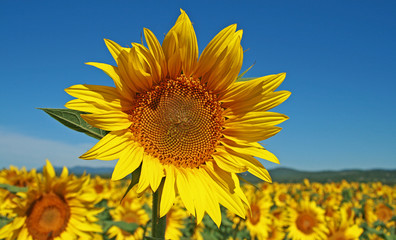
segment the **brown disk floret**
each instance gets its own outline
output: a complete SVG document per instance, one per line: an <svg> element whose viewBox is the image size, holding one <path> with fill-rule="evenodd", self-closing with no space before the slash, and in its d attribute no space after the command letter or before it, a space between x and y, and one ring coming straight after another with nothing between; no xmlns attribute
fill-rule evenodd
<svg viewBox="0 0 396 240"><path fill-rule="evenodd" d="M182 76L175 80L171 79L167 79L156 86L151 91L137 95L134 109L129 113L132 124L130 128L136 139L144 148L146 153L158 158L162 164L170 164L179 167L190 168L194 168L199 166L209 159L222 135L222 127L224 120L222 114L223 110L215 95L209 91L202 85L198 79L190 78Z"/></svg>
<svg viewBox="0 0 396 240"><path fill-rule="evenodd" d="M41 240L45 240L52 239L60 235L66 228L70 218L70 209L67 203L60 197L53 192L44 194L38 199L34 203L29 210L28 215L26 222L28 231L32 235L33 239Z"/></svg>

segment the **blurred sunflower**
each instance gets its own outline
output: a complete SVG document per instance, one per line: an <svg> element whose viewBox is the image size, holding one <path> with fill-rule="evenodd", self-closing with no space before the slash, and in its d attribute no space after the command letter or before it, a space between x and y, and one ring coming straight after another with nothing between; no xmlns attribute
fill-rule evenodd
<svg viewBox="0 0 396 240"><path fill-rule="evenodd" d="M246 228L249 230L251 238L260 240L263 239L268 239L269 235L270 227L272 220L270 214L270 209L273 204L272 200L269 194L264 193L260 192L252 192L249 194L247 194L249 200L250 208L250 214L247 214L246 224Z"/></svg>
<svg viewBox="0 0 396 240"><path fill-rule="evenodd" d="M363 229L361 228L356 224L351 221L350 220L348 215L349 215L347 208L341 208L339 212L340 216L340 218L329 219L328 223L327 224L329 228L329 231L327 239L330 240L358 240L360 236L363 232Z"/></svg>
<svg viewBox="0 0 396 240"><path fill-rule="evenodd" d="M176 200L177 204L174 205L167 214L166 220L165 239L169 239L176 240L180 239L183 235L184 234L180 231L185 228L186 220L188 216L188 214L184 208L183 209L180 203L179 204L180 200Z"/></svg>
<svg viewBox="0 0 396 240"><path fill-rule="evenodd" d="M315 202L306 199L300 201L295 208L289 208L290 220L289 218L288 237L294 240L308 240L325 239L328 232L328 230L325 223L324 210L317 206Z"/></svg>
<svg viewBox="0 0 396 240"><path fill-rule="evenodd" d="M182 9L181 14L164 39L162 46L150 30L143 29L148 48L139 43L133 43L131 48L122 47L111 40L104 40L118 66L99 63L86 63L102 70L114 80L115 87L91 85L74 85L65 91L75 98L64 105L68 108L90 113L81 115L90 125L110 132L91 149L80 157L84 159L118 160L112 175L113 180L121 179L141 166L141 172L137 191L140 193L149 188L153 191L157 190L163 177L165 177L160 206L160 217L164 216L170 209L178 192L186 209L200 222L206 211L218 226L222 223L219 203L244 218L246 198L240 188L236 173L247 171L266 181L271 181L268 171L263 166L254 156L274 162L279 163L276 157L257 143L278 133L282 128L275 126L288 119L285 115L267 111L285 101L291 93L287 91L273 92L285 78L284 73L262 77L248 81L236 82L243 60L243 50L241 46L242 30L236 31L236 24L230 25L218 33L203 51L199 59L196 35L189 17Z"/></svg>
<svg viewBox="0 0 396 240"><path fill-rule="evenodd" d="M117 240L121 239L130 240L136 240L143 239L144 231L143 226L145 226L149 220L149 216L143 207L143 202L136 196L131 197L130 196L123 199L122 203L117 205L114 210L110 210L110 214L114 221L119 221L129 223L134 223L140 226L132 233L125 231L117 226L112 226L108 229L107 233L110 238L114 238Z"/></svg>
<svg viewBox="0 0 396 240"><path fill-rule="evenodd" d="M25 193L18 193L19 198L14 198L16 205L13 210L16 216L11 222L0 229L0 238L9 240L16 239L22 240L27 239L45 240L50 239L92 239L94 234L102 231L100 226L95 223L98 219L94 216L103 210L94 208L95 196L93 189L88 188L89 177L83 176L78 179L68 174L67 168L64 168L59 178L56 177L54 169L48 159L46 165L43 169L43 177L38 179L37 187L32 187Z"/></svg>
<svg viewBox="0 0 396 240"><path fill-rule="evenodd" d="M24 166L20 169L14 166L10 166L9 169L4 169L0 171L0 183L3 183L19 187L25 187L30 186L36 184L36 180L37 174L36 169L33 169L29 171L28 172Z"/></svg>

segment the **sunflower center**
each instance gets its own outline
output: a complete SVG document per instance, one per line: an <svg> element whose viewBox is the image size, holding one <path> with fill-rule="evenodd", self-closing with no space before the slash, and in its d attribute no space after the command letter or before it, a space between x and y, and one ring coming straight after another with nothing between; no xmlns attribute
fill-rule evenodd
<svg viewBox="0 0 396 240"><path fill-rule="evenodd" d="M344 232L337 231L339 232L336 232L327 239L330 240L347 240L348 238L346 237Z"/></svg>
<svg viewBox="0 0 396 240"><path fill-rule="evenodd" d="M251 214L250 221L252 225L256 225L260 220L260 210L259 206L255 205L257 204L252 204L251 207Z"/></svg>
<svg viewBox="0 0 396 240"><path fill-rule="evenodd" d="M28 230L34 239L42 240L52 239L60 235L65 229L68 223L70 216L70 209L66 202L57 195L53 193L44 194L44 195L34 202L29 210L28 216L26 222Z"/></svg>
<svg viewBox="0 0 396 240"><path fill-rule="evenodd" d="M98 183L98 184L95 185L94 188L97 194L98 193L99 194L103 192L104 188L104 186Z"/></svg>
<svg viewBox="0 0 396 240"><path fill-rule="evenodd" d="M183 75L175 80L169 79L162 82L151 91L137 96L134 109L130 112L130 119L132 123L131 130L139 143L144 147L145 152L159 159L162 164L170 164L178 167L191 168L197 167L209 159L220 139L224 117L222 117L222 109L214 94L204 88L198 79L188 78Z"/></svg>
<svg viewBox="0 0 396 240"><path fill-rule="evenodd" d="M309 213L301 213L298 217L296 221L297 228L306 234L309 234L313 232L313 229L316 225L316 220L314 216L313 216Z"/></svg>
<svg viewBox="0 0 396 240"><path fill-rule="evenodd" d="M129 223L139 223L138 218L138 217L135 212L128 212L124 214L122 218L122 221Z"/></svg>

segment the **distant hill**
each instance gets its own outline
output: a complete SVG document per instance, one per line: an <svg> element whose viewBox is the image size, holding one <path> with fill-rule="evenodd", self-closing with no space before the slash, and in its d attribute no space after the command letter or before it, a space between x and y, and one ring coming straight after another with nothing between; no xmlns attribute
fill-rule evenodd
<svg viewBox="0 0 396 240"><path fill-rule="evenodd" d="M304 178L308 179L312 182L318 182L322 183L329 182L338 182L344 179L348 181L361 182L372 182L379 181L386 184L396 184L396 170L385 170L381 169L365 170L358 170L354 169L350 170L330 171L301 171L288 168L277 168L269 170L273 182L290 183L302 182ZM244 177L245 179L254 183L262 181L249 173L244 173Z"/></svg>
<svg viewBox="0 0 396 240"><path fill-rule="evenodd" d="M323 183L328 182L338 182L344 179L348 181L363 182L370 182L379 181L386 184L396 184L396 170L385 170L381 169L365 170L354 170L328 171L301 171L288 168L277 168L269 170L269 172L272 178L273 182L290 183L302 182L305 177L312 182L319 182ZM103 177L111 177L113 169L112 167L102 167L96 168L80 166L75 166L77 167L68 168L70 172L80 176L84 171L89 174L94 175L99 175ZM249 173L242 173L243 178L253 183L261 182L262 181ZM56 172L61 172L61 168L56 168Z"/></svg>

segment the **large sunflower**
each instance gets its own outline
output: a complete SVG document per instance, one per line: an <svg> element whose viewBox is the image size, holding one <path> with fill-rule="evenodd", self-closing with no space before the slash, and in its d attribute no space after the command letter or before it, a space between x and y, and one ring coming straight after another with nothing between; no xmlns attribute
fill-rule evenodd
<svg viewBox="0 0 396 240"><path fill-rule="evenodd" d="M59 178L56 177L54 169L48 160L43 170L43 178L37 178L37 187L32 187L25 193L18 193L19 198L15 198L16 204L12 210L15 216L11 222L0 229L0 239L5 239L9 240L18 239L22 240L73 239L91 239L98 233L102 231L101 227L95 223L98 219L94 216L103 210L101 209L93 208L96 201L94 190L88 187L89 177L85 175L78 179L72 175L68 175L68 170L64 168Z"/></svg>
<svg viewBox="0 0 396 240"><path fill-rule="evenodd" d="M287 91L273 92L285 78L284 73L262 77L244 82L235 82L242 66L243 52L241 45L242 30L236 31L236 24L229 26L219 32L203 51L199 59L196 35L189 18L182 9L181 14L174 25L165 37L161 46L154 34L149 29L143 29L148 48L141 44L133 43L131 48L121 46L110 40L104 40L118 66L99 63L86 63L104 71L114 80L115 87L91 85L76 85L66 89L67 93L77 98L67 103L66 108L92 113L81 116L93 126L110 132L91 149L80 157L84 159L118 160L112 175L113 180L122 179L141 165L141 172L137 190L140 194L146 189L157 190L163 177L165 178L161 199L160 216L164 216L169 211L178 193L188 211L197 217L198 224L207 212L218 226L222 222L219 203L244 218L247 200L240 188L236 173L247 171L264 180L271 181L269 173L254 156L278 163L278 158L257 143L278 133L282 128L275 126L289 118L282 114L266 111L285 101L291 93Z"/></svg>

